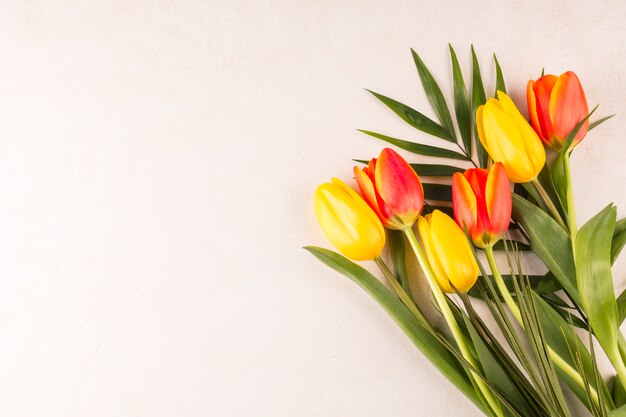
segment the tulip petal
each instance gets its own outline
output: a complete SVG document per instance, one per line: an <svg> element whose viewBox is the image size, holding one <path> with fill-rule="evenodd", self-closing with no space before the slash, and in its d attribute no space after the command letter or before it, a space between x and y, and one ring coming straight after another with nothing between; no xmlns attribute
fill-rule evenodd
<svg viewBox="0 0 626 417"><path fill-rule="evenodd" d="M352 169L359 188L363 197L367 203L375 212L382 221L384 218L378 205L376 195L376 193L373 182L367 174L367 168L360 169L360 168L356 166Z"/></svg>
<svg viewBox="0 0 626 417"><path fill-rule="evenodd" d="M549 108L551 97L551 93L558 78L554 75L545 75L537 80L534 85L535 98L537 118L539 123L541 135L544 142L549 143L554 136L554 131L553 122L550 116Z"/></svg>
<svg viewBox="0 0 626 417"><path fill-rule="evenodd" d="M439 259L439 252L446 250L438 248L435 244L432 227L432 213L418 218L417 227L419 235L425 250L427 259L433 273L442 291L449 293L453 293L454 291L449 282L446 271Z"/></svg>
<svg viewBox="0 0 626 417"><path fill-rule="evenodd" d="M486 140L483 125L483 113L484 105L482 105L477 108L476 113L476 129L478 133L479 139L481 143L485 149L488 154L490 154L490 151L488 147L488 144Z"/></svg>
<svg viewBox="0 0 626 417"><path fill-rule="evenodd" d="M402 217L403 221L412 224L423 208L424 200L423 188L420 180L417 174L407 162L396 152L389 148L385 148L381 153L376 163L376 169L374 175L374 184L379 196L389 207L393 214Z"/></svg>
<svg viewBox="0 0 626 417"><path fill-rule="evenodd" d="M485 199L491 227L491 232L497 234L502 234L506 232L510 223L512 206L512 199L509 182L504 166L500 163L495 163L488 176L485 191Z"/></svg>
<svg viewBox="0 0 626 417"><path fill-rule="evenodd" d="M530 121L532 126L539 135L541 139L545 141L548 139L544 137L542 132L537 113L537 107L535 94L534 90L534 86L535 82L533 80L529 80L527 87L527 102L529 114Z"/></svg>
<svg viewBox="0 0 626 417"><path fill-rule="evenodd" d="M319 186L315 194L315 210L319 223L330 242L341 252L346 256L354 260L370 260L378 257L384 248L385 238L385 233L381 223L375 214L357 193L340 180L333 179L333 183L327 183Z"/></svg>
<svg viewBox="0 0 626 417"><path fill-rule="evenodd" d="M579 80L575 73L569 71L558 77L550 96L549 113L555 129L555 136L559 138L564 139L570 132L589 112L585 95ZM575 143L583 139L587 132L589 122L587 120L576 136Z"/></svg>
<svg viewBox="0 0 626 417"><path fill-rule="evenodd" d="M430 233L432 244L437 250L438 260L442 268L446 273L443 278L448 281L449 292L454 292L453 286L459 292L464 293L468 291L474 284L478 276L478 267L472 250L463 232L455 222L448 216L441 211L435 210L432 214Z"/></svg>
<svg viewBox="0 0 626 417"><path fill-rule="evenodd" d="M512 181L517 182L525 182L535 177L536 175L533 165L524 151L525 145L519 127L519 121L513 116L503 110L503 106L494 99L490 99L486 104L483 114L484 127L487 141L489 144L490 154L495 162L502 162L507 168L507 172ZM533 136L539 140L534 131ZM529 127L528 122L524 122Z"/></svg>
<svg viewBox="0 0 626 417"><path fill-rule="evenodd" d="M454 173L452 181L452 187L453 209L455 219L459 225L461 227L470 231L476 226L477 218L477 206L476 197L466 177L460 173Z"/></svg>

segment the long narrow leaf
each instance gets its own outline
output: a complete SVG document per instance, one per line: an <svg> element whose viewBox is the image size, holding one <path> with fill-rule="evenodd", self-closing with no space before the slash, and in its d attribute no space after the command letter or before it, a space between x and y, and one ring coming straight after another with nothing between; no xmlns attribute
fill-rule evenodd
<svg viewBox="0 0 626 417"><path fill-rule="evenodd" d="M367 90L393 111L408 124L417 129L428 134L444 139L448 141L455 142L454 138L450 134L446 129L419 112L404 104L383 95Z"/></svg>
<svg viewBox="0 0 626 417"><path fill-rule="evenodd" d="M610 119L615 116L615 114L611 114L613 115L606 116L599 119L595 121L590 123L588 127L588 131L592 130L593 129L601 124L606 121Z"/></svg>
<svg viewBox="0 0 626 417"><path fill-rule="evenodd" d="M495 64L496 72L496 90L494 93L494 97L497 96L497 91L501 91L505 93L506 93L506 88L504 79L501 67L500 66L499 62L495 54L493 56Z"/></svg>
<svg viewBox="0 0 626 417"><path fill-rule="evenodd" d="M472 110L462 72L455 52L451 45L449 47L452 65L453 79L454 103L455 112L457 123L465 151L468 155L472 155Z"/></svg>
<svg viewBox="0 0 626 417"><path fill-rule="evenodd" d="M424 193L425 199L429 200L442 201L451 201L452 197L452 188L450 185L429 183L423 183Z"/></svg>
<svg viewBox="0 0 626 417"><path fill-rule="evenodd" d="M583 368L587 379L596 390L602 390L608 395L609 391L605 384L601 382L599 387L594 383L592 358L587 348L566 320L551 308L546 301L541 298L538 294L533 293L533 299L546 340L550 347L572 368L576 368L577 358L582 362ZM578 398L589 407L589 403L584 389L579 386L571 377L559 370L561 378Z"/></svg>
<svg viewBox="0 0 626 417"><path fill-rule="evenodd" d="M434 177L448 177L452 176L455 172L464 172L466 169L448 165L434 164L425 164L411 163L410 165L416 173L421 176ZM368 164L369 160L356 159L354 161L364 164Z"/></svg>
<svg viewBox="0 0 626 417"><path fill-rule="evenodd" d="M479 65L473 46L471 48L473 73L472 74L472 96L473 120L475 120L477 108L486 103L486 97ZM486 168L487 164L488 154L480 142L476 127L476 123L474 123L474 143L477 153L480 167Z"/></svg>
<svg viewBox="0 0 626 417"><path fill-rule="evenodd" d="M412 55L424 90L429 101L442 126L448 131L451 141L456 143L456 138L454 126L452 120L446 101L440 88L432 75L418 54L412 49L411 50Z"/></svg>
<svg viewBox="0 0 626 417"><path fill-rule="evenodd" d="M428 145L421 144L391 137L386 135L366 130L358 130L361 132L372 137L379 139L412 153L427 156L432 156L436 157L467 161L468 159L466 156L457 152L446 149Z"/></svg>

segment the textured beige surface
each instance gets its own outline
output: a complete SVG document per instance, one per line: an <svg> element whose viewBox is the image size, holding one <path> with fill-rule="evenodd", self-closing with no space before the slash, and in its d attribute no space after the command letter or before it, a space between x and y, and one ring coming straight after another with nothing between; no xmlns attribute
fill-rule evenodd
<svg viewBox="0 0 626 417"><path fill-rule="evenodd" d="M13 417L144 416L280 417L479 416L478 411L446 382L377 306L354 285L309 257L299 246L326 243L314 220L311 200L315 185L334 176L350 181L352 158L370 158L382 145L357 133L354 128L370 129L405 138L431 141L409 128L362 90L366 87L404 101L431 115L408 50L416 47L446 90L451 83L446 43L453 43L468 75L470 44L475 44L487 79L493 79L490 52L498 52L512 98L522 101L526 81L542 72L577 71L593 104L600 102L599 116L618 112L618 116L590 135L577 150L572 162L580 220L584 220L611 201L618 203L620 217L625 215L626 39L623 2L477 2L469 9L465 2L295 1L275 2L249 1L42 2L3 2L0 15L0 411ZM626 261L615 267L618 290L625 286Z"/></svg>

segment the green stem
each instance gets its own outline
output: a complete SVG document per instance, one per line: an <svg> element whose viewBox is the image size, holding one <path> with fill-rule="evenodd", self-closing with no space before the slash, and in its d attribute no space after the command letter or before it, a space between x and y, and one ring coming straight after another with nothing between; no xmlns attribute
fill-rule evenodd
<svg viewBox="0 0 626 417"><path fill-rule="evenodd" d="M462 355L471 367L475 370L479 369L476 361L467 345L467 341L460 328L448 303L447 298L442 291L438 283L422 249L411 227L407 227L403 230L414 252L427 280L439 308L450 329ZM470 371L469 375L474 381L476 385L480 390L489 406L496 416L501 417L505 417L500 404L491 391L480 377L475 377Z"/></svg>
<svg viewBox="0 0 626 417"><path fill-rule="evenodd" d="M512 314L522 328L524 330L524 325L519 308L512 297L496 264L493 249L490 245L489 247L485 248L485 253L497 286L504 300ZM547 348L550 358L553 362L559 368L578 385L586 391L585 382L580 373L548 345ZM589 392L595 405L599 405L599 399L597 391L591 386L589 386Z"/></svg>
<svg viewBox="0 0 626 417"><path fill-rule="evenodd" d="M567 188L566 192L568 221L569 230L572 243L572 248L575 248L575 243L577 232L577 227L576 212L574 202L574 197L571 174L570 171L570 156L566 154L563 158L564 171L566 179ZM575 250L574 251L574 258L575 256Z"/></svg>
<svg viewBox="0 0 626 417"><path fill-rule="evenodd" d="M557 222L560 225L565 229L568 229L560 214L558 210L549 196L545 189L537 179L536 177L535 179L531 180L531 183L535 188L548 208L552 216Z"/></svg>
<svg viewBox="0 0 626 417"><path fill-rule="evenodd" d="M373 260L380 269L394 291L398 297L418 321L422 325L430 330L435 330L411 298L399 283L394 275L383 260L379 256Z"/></svg>

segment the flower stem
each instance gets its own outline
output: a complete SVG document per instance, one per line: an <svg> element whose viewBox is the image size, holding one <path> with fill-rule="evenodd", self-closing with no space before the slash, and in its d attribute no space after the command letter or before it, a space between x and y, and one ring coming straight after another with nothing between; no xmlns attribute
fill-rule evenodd
<svg viewBox="0 0 626 417"><path fill-rule="evenodd" d="M411 227L408 227L403 230L413 250L422 269L430 287L439 308L450 329L462 355L472 368L475 370L479 369L476 361L467 345L467 341L459 326L449 305L446 297L440 287L421 247ZM482 393L488 405L496 416L503 417L504 415L500 404L486 384L480 377L476 377L470 371L469 375L473 380Z"/></svg>
<svg viewBox="0 0 626 417"><path fill-rule="evenodd" d="M566 193L567 205L568 223L572 244L572 248L575 249L575 242L577 233L577 229L576 212L574 202L574 197L571 174L570 171L570 155L566 154L563 158L564 171L566 179L567 188ZM575 256L575 250L574 252L574 258Z"/></svg>
<svg viewBox="0 0 626 417"><path fill-rule="evenodd" d="M379 256L373 260L380 269L395 293L402 302L418 321L421 324L431 330L434 330L432 326L428 321L421 311L399 283L394 275L383 260Z"/></svg>
<svg viewBox="0 0 626 417"><path fill-rule="evenodd" d="M536 178L530 181L537 191L548 208L552 216L562 228L568 229L560 214L558 210L549 196L545 189Z"/></svg>
<svg viewBox="0 0 626 417"><path fill-rule="evenodd" d="M495 261L495 257L493 252L493 248L490 246L485 248L485 253L496 284L504 300L512 314L523 330L524 325L519 308L513 299L502 277ZM547 344L547 350L550 358L557 367L558 367L567 375L579 386L584 390L586 389L584 380L578 371L574 368ZM592 386L588 386L589 392L594 404L599 405L599 400L597 391Z"/></svg>

